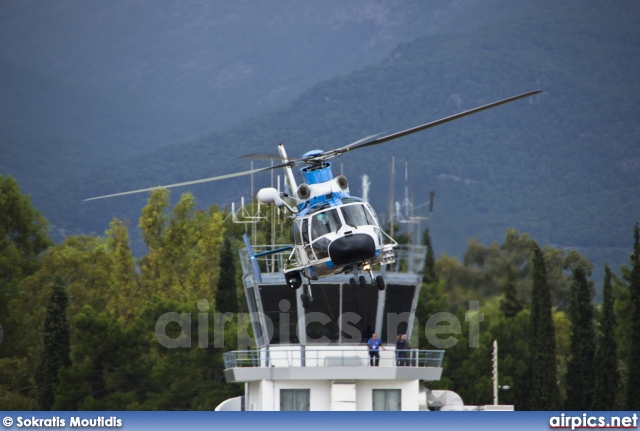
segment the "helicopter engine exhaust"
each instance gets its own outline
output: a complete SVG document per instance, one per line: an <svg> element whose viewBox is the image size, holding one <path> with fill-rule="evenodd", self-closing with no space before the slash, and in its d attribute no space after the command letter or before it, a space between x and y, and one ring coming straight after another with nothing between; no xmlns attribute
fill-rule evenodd
<svg viewBox="0 0 640 431"><path fill-rule="evenodd" d="M311 193L311 190L309 186L305 182L298 187L297 192L297 196L301 199L305 200L310 197Z"/></svg>
<svg viewBox="0 0 640 431"><path fill-rule="evenodd" d="M348 182L346 177L342 175L338 175L336 178L337 183L340 188L344 190L348 188Z"/></svg>

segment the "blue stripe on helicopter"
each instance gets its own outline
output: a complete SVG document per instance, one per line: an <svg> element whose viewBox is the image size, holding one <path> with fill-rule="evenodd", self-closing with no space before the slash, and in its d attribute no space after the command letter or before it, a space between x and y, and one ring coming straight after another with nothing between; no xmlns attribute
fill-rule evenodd
<svg viewBox="0 0 640 431"><path fill-rule="evenodd" d="M311 279L317 279L317 274L311 265L307 269L309 273Z"/></svg>
<svg viewBox="0 0 640 431"><path fill-rule="evenodd" d="M341 199L347 197L351 197L348 192L339 191L337 192L333 192L326 195L317 196L307 201L298 204L299 211L298 216L299 217L306 215L308 211L318 204L328 204L332 207L338 206L343 204Z"/></svg>

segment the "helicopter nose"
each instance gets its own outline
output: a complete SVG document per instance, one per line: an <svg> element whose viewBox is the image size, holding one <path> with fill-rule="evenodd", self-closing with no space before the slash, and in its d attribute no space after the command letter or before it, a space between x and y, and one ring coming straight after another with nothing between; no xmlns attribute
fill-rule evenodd
<svg viewBox="0 0 640 431"><path fill-rule="evenodd" d="M372 237L366 234L352 234L337 239L331 242L329 246L329 255L334 264L341 265L359 262L372 259L375 254L375 243Z"/></svg>

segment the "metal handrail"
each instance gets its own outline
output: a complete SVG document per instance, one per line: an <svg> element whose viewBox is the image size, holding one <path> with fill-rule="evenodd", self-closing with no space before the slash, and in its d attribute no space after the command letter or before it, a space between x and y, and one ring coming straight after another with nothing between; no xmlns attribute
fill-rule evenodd
<svg viewBox="0 0 640 431"><path fill-rule="evenodd" d="M366 347L361 350L293 348L288 349L252 350L231 351L223 354L225 369L244 367L320 367L343 366L368 366L371 361ZM402 351L390 350L380 352L379 366L388 367L404 366L411 367L441 367L444 356L444 350L426 350L410 349Z"/></svg>
<svg viewBox="0 0 640 431"><path fill-rule="evenodd" d="M422 246L416 246L398 245L394 248L396 256L396 262L386 268L386 272L417 272L422 269L426 247ZM264 271L268 273L274 271L277 273L283 270L287 261L291 256L291 251L287 250L265 256L260 256L255 258L260 264ZM240 256L244 274L251 274L250 264L251 256L245 248L240 250ZM263 252L280 248L285 248L289 245L283 244L279 244L274 246L262 245L254 245L253 250L255 254L259 254Z"/></svg>

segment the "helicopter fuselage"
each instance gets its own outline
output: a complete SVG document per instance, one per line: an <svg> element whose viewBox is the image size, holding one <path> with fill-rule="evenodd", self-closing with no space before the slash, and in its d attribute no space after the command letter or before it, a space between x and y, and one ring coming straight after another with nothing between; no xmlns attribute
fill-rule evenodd
<svg viewBox="0 0 640 431"><path fill-rule="evenodd" d="M299 287L303 276L310 281L326 276L341 273L347 274L361 270L370 271L371 265L392 263L395 259L393 249L397 243L383 231L376 213L369 203L360 198L350 195L347 179L341 175L333 177L331 170L331 163L324 161L314 165L305 167L300 170L305 182L297 187L289 171L286 176L289 188L294 191L295 217L291 228L290 237L293 250L289 260L290 264L285 271L285 276L293 281L290 287ZM279 149L283 158L287 158L282 144ZM312 156L316 151L308 152L304 157Z"/></svg>
<svg viewBox="0 0 640 431"><path fill-rule="evenodd" d="M390 254L395 243L384 244L385 237L373 208L367 203L358 198L348 196L342 192L340 198L334 198L326 202L314 204L307 213L296 218L291 229L291 239L297 264L292 270L299 270L306 278L314 280L324 276L340 273L350 273L368 265L382 263L385 257L388 263Z"/></svg>

